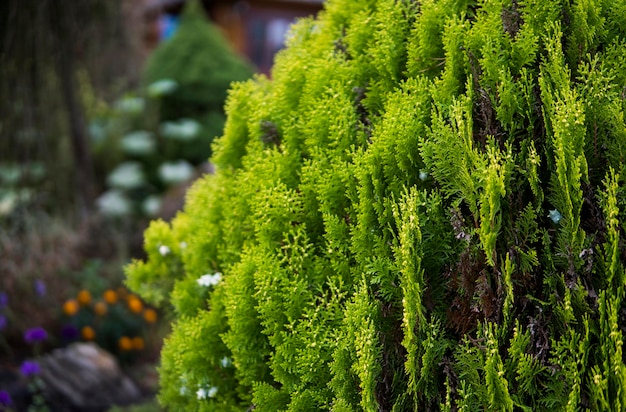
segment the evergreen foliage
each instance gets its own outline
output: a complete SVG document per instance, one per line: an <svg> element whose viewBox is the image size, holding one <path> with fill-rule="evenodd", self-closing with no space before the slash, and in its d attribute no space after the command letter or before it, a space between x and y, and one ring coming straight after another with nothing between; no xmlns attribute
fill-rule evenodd
<svg viewBox="0 0 626 412"><path fill-rule="evenodd" d="M210 143L214 137L221 134L224 124L224 103L231 82L246 80L252 76L253 71L249 64L231 50L219 29L209 22L205 15L200 1L194 0L189 2L181 14L180 23L172 38L159 45L151 55L144 70L143 79L146 86L165 79L176 81L177 87L174 92L161 97L160 102L160 120L165 121L176 121L182 118L191 118L200 122L204 129L202 135L206 137L191 148L180 155L197 163L206 160L210 154Z"/></svg>
<svg viewBox="0 0 626 412"><path fill-rule="evenodd" d="M424 0L330 0L317 20L303 19L291 30L287 48L278 55L270 80L261 76L234 86L229 95L224 135L213 144L217 174L201 179L188 194L185 210L170 223L154 222L145 234L148 258L128 266L128 284L153 303L172 304L176 317L174 329L162 352L160 402L174 410L337 411L514 411L622 411L626 406L626 366L622 344L625 324L626 202L623 188L626 175L626 2L606 0ZM202 287L199 277L220 272L221 282ZM163 244L172 250L165 256L156 251ZM216 389L203 397L206 385Z"/></svg>

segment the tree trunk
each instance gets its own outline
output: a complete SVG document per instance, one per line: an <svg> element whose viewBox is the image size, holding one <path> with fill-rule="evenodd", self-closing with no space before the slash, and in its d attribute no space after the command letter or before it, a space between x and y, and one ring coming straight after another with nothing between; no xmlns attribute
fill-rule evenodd
<svg viewBox="0 0 626 412"><path fill-rule="evenodd" d="M70 26L75 23L71 21L73 16L67 14L67 10L63 10L57 5L55 16L56 17L57 66L58 74L60 81L62 97L65 105L68 118L75 170L75 182L81 219L86 217L92 209L95 196L93 164L88 141L83 110L77 92L75 73L75 44L72 37L73 30Z"/></svg>

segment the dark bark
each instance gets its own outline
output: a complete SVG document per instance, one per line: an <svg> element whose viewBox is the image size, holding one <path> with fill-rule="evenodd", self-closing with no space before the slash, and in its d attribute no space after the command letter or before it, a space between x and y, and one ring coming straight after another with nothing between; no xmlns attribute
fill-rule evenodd
<svg viewBox="0 0 626 412"><path fill-rule="evenodd" d="M78 96L75 73L76 69L75 64L77 44L73 35L76 31L76 27L71 26L77 24L68 13L57 4L53 15L55 19L54 25L57 50L57 70L60 82L62 98L65 105L72 147L75 170L74 178L81 217L86 217L92 209L95 196L93 163L88 140L83 109Z"/></svg>
<svg viewBox="0 0 626 412"><path fill-rule="evenodd" d="M94 181L93 162L88 141L83 110L81 105L77 98L73 56L60 56L58 67L60 81L63 100L66 105L75 166L75 181L81 214L86 215L92 209L94 198Z"/></svg>

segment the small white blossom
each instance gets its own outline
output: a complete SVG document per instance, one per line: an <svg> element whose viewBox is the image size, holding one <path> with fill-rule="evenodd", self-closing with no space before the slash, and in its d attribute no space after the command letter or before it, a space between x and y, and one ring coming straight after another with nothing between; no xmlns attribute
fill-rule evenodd
<svg viewBox="0 0 626 412"><path fill-rule="evenodd" d="M216 395L218 391L218 388L214 386L210 388L209 388L207 392L207 396L210 398L214 398Z"/></svg>
<svg viewBox="0 0 626 412"><path fill-rule="evenodd" d="M562 216L558 210L556 209L552 209L554 210L550 210L548 216L555 224L557 224L561 221L562 217Z"/></svg>
<svg viewBox="0 0 626 412"><path fill-rule="evenodd" d="M222 275L219 271L214 274L206 274L200 277L197 281L200 286L208 287L217 285L220 281L222 277Z"/></svg>
<svg viewBox="0 0 626 412"><path fill-rule="evenodd" d="M160 165L158 171L159 177L161 181L169 185L172 184L176 184L184 182L192 178L195 170L191 164L184 160L179 160L177 161L165 162Z"/></svg>
<svg viewBox="0 0 626 412"><path fill-rule="evenodd" d="M196 392L198 400L199 399L206 399L208 395L208 394L207 390L203 388L199 388L197 392Z"/></svg>
<svg viewBox="0 0 626 412"><path fill-rule="evenodd" d="M228 367L233 364L232 363L231 361L228 357L224 356L220 361L221 366L224 368Z"/></svg>
<svg viewBox="0 0 626 412"><path fill-rule="evenodd" d="M180 119L177 121L170 121L162 123L160 128L161 134L168 138L185 141L192 140L196 138L201 130L201 124L192 119Z"/></svg>
<svg viewBox="0 0 626 412"><path fill-rule="evenodd" d="M200 400L210 398L214 398L218 392L218 388L216 386L212 386L209 388L202 387L197 390L196 394L198 399Z"/></svg>
<svg viewBox="0 0 626 412"><path fill-rule="evenodd" d="M130 161L119 164L114 170L110 172L106 179L107 184L111 187L118 189L125 190L133 189L141 186L145 183L146 179L141 163L133 161Z"/></svg>
<svg viewBox="0 0 626 412"><path fill-rule="evenodd" d="M106 192L95 201L100 211L105 214L111 216L123 216L131 213L132 207L130 202L123 192L115 189ZM2 205L0 202L0 213L3 209Z"/></svg>
<svg viewBox="0 0 626 412"><path fill-rule="evenodd" d="M171 251L169 247L165 245L161 245L160 247L159 245L159 253L163 256L164 256L168 255Z"/></svg>
<svg viewBox="0 0 626 412"><path fill-rule="evenodd" d="M425 171L420 171L419 174L419 179L423 181L425 181L428 177L428 173Z"/></svg>
<svg viewBox="0 0 626 412"><path fill-rule="evenodd" d="M154 152L156 149L156 142L153 133L142 130L134 131L123 136L120 141L120 147L126 154L140 156L147 155Z"/></svg>
<svg viewBox="0 0 626 412"><path fill-rule="evenodd" d="M157 216L161 208L162 200L157 196L153 195L147 197L142 203L141 207L143 212L147 215L153 217Z"/></svg>
<svg viewBox="0 0 626 412"><path fill-rule="evenodd" d="M178 83L171 79L162 79L150 84L147 88L148 95L151 97L161 97L173 93L178 87Z"/></svg>
<svg viewBox="0 0 626 412"><path fill-rule="evenodd" d="M179 390L179 392L181 396L185 396L187 394L188 390L186 386L181 386Z"/></svg>
<svg viewBox="0 0 626 412"><path fill-rule="evenodd" d="M183 241L179 243L179 247L182 249L185 249L187 247L187 243Z"/></svg>

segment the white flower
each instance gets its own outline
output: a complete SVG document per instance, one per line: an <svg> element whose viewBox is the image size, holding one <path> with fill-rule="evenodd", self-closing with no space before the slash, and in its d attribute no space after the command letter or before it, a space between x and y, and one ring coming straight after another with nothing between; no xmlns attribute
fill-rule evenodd
<svg viewBox="0 0 626 412"><path fill-rule="evenodd" d="M218 391L218 388L214 386L210 388L209 388L207 392L208 397L211 398L215 397Z"/></svg>
<svg viewBox="0 0 626 412"><path fill-rule="evenodd" d="M157 216L161 208L162 203L161 198L155 195L151 195L146 198L142 203L141 207L143 212L148 216L154 217Z"/></svg>
<svg viewBox="0 0 626 412"><path fill-rule="evenodd" d="M188 390L186 386L181 386L179 390L180 395L182 396L186 395Z"/></svg>
<svg viewBox="0 0 626 412"><path fill-rule="evenodd" d="M192 119L180 119L177 121L170 121L162 123L160 129L161 134L164 136L175 140L188 141L195 139L199 134L201 130L201 125L196 121Z"/></svg>
<svg viewBox="0 0 626 412"><path fill-rule="evenodd" d="M196 393L198 399L202 399L213 398L215 397L218 391L218 387L213 386L209 388L199 388L197 392Z"/></svg>
<svg viewBox="0 0 626 412"><path fill-rule="evenodd" d="M196 392L198 400L199 399L206 399L208 394L207 390L206 390L203 388L199 388L197 392Z"/></svg>
<svg viewBox="0 0 626 412"><path fill-rule="evenodd" d="M422 171L419 172L419 179L423 181L424 181L428 178L428 174L427 172L422 170Z"/></svg>
<svg viewBox="0 0 626 412"><path fill-rule="evenodd" d="M232 364L230 359L229 358L225 356L220 361L221 366L224 368L225 368L231 365Z"/></svg>
<svg viewBox="0 0 626 412"><path fill-rule="evenodd" d="M179 243L179 247L182 249L185 249L187 247L187 243L183 241Z"/></svg>
<svg viewBox="0 0 626 412"><path fill-rule="evenodd" d="M122 192L114 189L106 192L96 200L97 205L100 211L105 214L111 216L123 216L131 213L132 207L130 202Z"/></svg>
<svg viewBox="0 0 626 412"><path fill-rule="evenodd" d="M222 277L222 275L219 271L214 274L206 274L200 277L197 281L200 286L208 287L217 285L220 281Z"/></svg>
<svg viewBox="0 0 626 412"><path fill-rule="evenodd" d="M159 97L173 93L178 87L177 82L171 79L161 79L149 85L147 89L148 95L151 97Z"/></svg>
<svg viewBox="0 0 626 412"><path fill-rule="evenodd" d="M552 209L554 210L550 210L548 216L555 224L557 224L561 221L562 217L562 216L558 210L556 209Z"/></svg>
<svg viewBox="0 0 626 412"><path fill-rule="evenodd" d="M125 153L132 155L146 155L155 151L156 145L152 132L141 131L135 131L125 135L120 141L120 146Z"/></svg>
<svg viewBox="0 0 626 412"><path fill-rule="evenodd" d="M164 183L169 184L177 184L188 180L192 178L194 173L194 169L192 165L187 162L183 160L178 161L166 162L160 165L158 171L159 177Z"/></svg>
<svg viewBox="0 0 626 412"><path fill-rule="evenodd" d="M160 247L159 245L159 253L163 256L164 256L168 255L171 251L169 247L165 245L161 245Z"/></svg>
<svg viewBox="0 0 626 412"><path fill-rule="evenodd" d="M124 162L119 165L108 175L106 179L109 186L120 189L133 189L145 183L145 176L141 164L137 162Z"/></svg>

